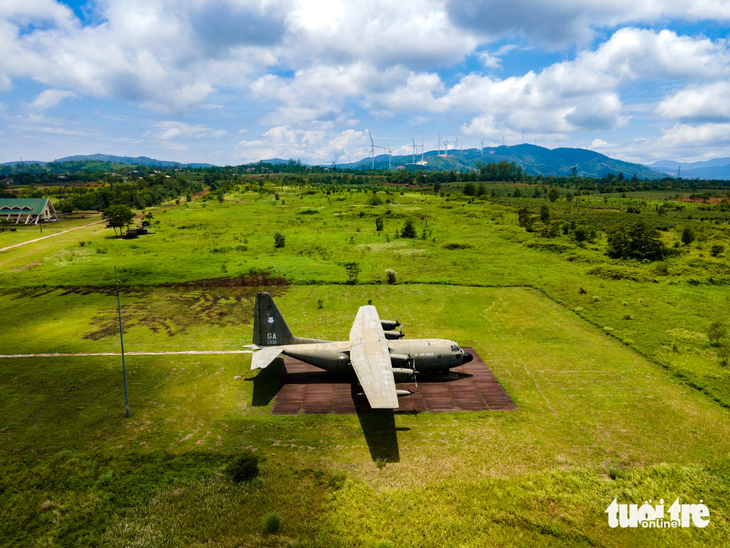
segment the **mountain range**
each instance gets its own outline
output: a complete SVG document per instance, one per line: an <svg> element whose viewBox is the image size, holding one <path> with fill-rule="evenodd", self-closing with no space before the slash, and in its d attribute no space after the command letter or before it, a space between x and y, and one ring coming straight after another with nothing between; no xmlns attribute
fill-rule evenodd
<svg viewBox="0 0 730 548"><path fill-rule="evenodd" d="M144 165L164 167L176 167L174 166L195 168L216 167L212 164L204 163L190 163L186 164L178 162L158 160L143 156L137 157L119 156L103 154L94 154L90 155L77 155L60 158L53 161L55 163L89 161L96 161L135 165ZM1 164L0 165L15 166L21 164L36 164L43 166L51 162L37 161L14 161Z"/></svg>
<svg viewBox="0 0 730 548"><path fill-rule="evenodd" d="M454 170L458 171L476 168L477 163L498 163L502 161L514 162L522 166L526 174L532 175L561 176L570 176L574 166L578 176L601 177L607 173L622 174L629 178L635 175L640 178L654 179L662 175L658 172L644 165L620 161L590 150L573 148L563 148L551 149L529 144L521 144L512 146L486 147L482 149L450 150L446 153L439 151L431 151L415 155L416 164L413 155L391 156L390 161L391 167L402 167L411 170L423 169L425 171ZM357 169L361 167L368 168L374 163L376 169L388 168L388 154L381 154L372 159L368 158L349 164L337 164L337 167Z"/></svg>
<svg viewBox="0 0 730 548"><path fill-rule="evenodd" d="M387 154L376 155L374 159L368 157L352 163L336 164L337 168L368 169L373 165L377 169L397 168L430 171L453 170L459 171L475 169L479 162L486 163L506 161L521 165L527 175L569 176L574 168L578 176L601 177L607 173L622 174L629 179L633 175L645 179L653 179L668 175L676 177L679 169L682 178L718 179L730 180L730 158L718 158L702 162L686 163L664 160L645 165L621 161L587 149L571 148L550 149L530 144L443 151L428 151L422 154L410 155L396 155L389 158ZM216 166L206 163L183 163L155 159L143 156L133 157L102 154L68 156L57 159L55 163L86 161L93 161L152 166L203 168ZM259 163L286 164L290 161L272 157ZM36 163L42 166L47 162L7 162L1 165L11 166Z"/></svg>
<svg viewBox="0 0 730 548"><path fill-rule="evenodd" d="M690 179L707 179L730 180L730 156L723 158L716 158L711 160L688 163L684 163L668 160L657 161L647 166L666 175L677 176Z"/></svg>

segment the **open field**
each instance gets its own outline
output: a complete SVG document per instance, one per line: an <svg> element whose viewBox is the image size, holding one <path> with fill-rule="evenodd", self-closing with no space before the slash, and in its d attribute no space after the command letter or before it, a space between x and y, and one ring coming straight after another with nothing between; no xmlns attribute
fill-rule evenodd
<svg viewBox="0 0 730 548"><path fill-rule="evenodd" d="M293 538L314 533L331 545L373 545L381 536L402 545L418 544L417 532L434 528L435 539L481 545L495 534L505 542L516 533L513 544L536 541L609 542L602 512L614 496L665 497L702 495L713 510L713 527L684 540L728 539L726 487L714 467L725 470L730 441L730 419L726 411L540 294L527 289L443 288L415 285L395 287L303 287L284 290L277 300L294 332L342 339L358 306L371 299L387 318L399 312L411 337L444 336L475 347L521 408L515 412L395 416L399 461L379 471L372 462L371 451L393 452L363 434L389 425L360 425L379 417L270 417L267 413L273 386L258 386L257 381L233 381L235 374L250 378L248 356L128 358L128 372L132 419L124 420L119 358L5 360L1 362L3 434L2 458L20 485L3 484L8 513L23 499L24 516L44 534L53 536L89 512L130 539L150 535L186 497L209 499L227 508L242 504L249 513L275 509L290 519ZM170 335L143 325L129 329L127 348L163 347L173 338L180 349L225 346L233 336L237 345L249 339L250 325L221 329L217 322L202 319L196 330ZM134 464L164 458L172 461L170 475L159 482L182 492L161 494L131 522L105 515L130 488ZM242 446L254 448L266 457L265 492L249 498L216 476L226 458ZM308 505L300 500L294 509L285 498L295 489L306 502L317 490L300 492L299 476L345 478L326 500L310 501L317 518L308 532L296 518ZM86 343L83 335L97 327L93 306L76 311L76 327L61 336L74 346ZM228 524L216 537L221 546L226 535L254 543L257 521ZM49 462L61 462L73 480L73 496L60 477L38 484L37 478L54 472ZM57 295L14 299L23 308L49 306ZM46 498L55 504L56 524L44 526L40 507ZM53 342L31 331L23 344L47 349ZM533 496L546 497L546 505L532 508L527 522L520 510ZM581 495L547 488L567 483L591 490ZM199 524L184 533L203 542L209 525ZM606 476L612 468L627 474L615 481ZM117 340L112 332L103 339L111 348ZM100 488L99 476L113 476Z"/></svg>
<svg viewBox="0 0 730 548"><path fill-rule="evenodd" d="M443 337L475 348L519 406L519 411L375 416L271 416L267 413L279 378L276 364L254 376L248 356L130 356L127 366L132 417L125 420L120 359L112 357L2 359L0 367L0 546L373 546L385 539L397 546L543 546L728 545L730 538L730 374L706 335L710 322L728 316L728 259L708 255L710 242L728 243L727 225L701 221L700 205L659 217L650 203L639 216L672 225L661 236L671 248L681 228L691 221L703 238L658 264L611 260L604 255L605 239L579 245L567 237L545 238L516 226L516 204L538 207L546 200L467 201L462 199L380 193L383 205L367 205L370 194L279 189L280 201L267 194L231 194L224 203L196 201L153 208L156 234L129 241L115 240L100 226L35 244L0 255L0 302L15 313L0 316L0 353L118 352L113 265L119 268L127 351L234 350L251 341L252 304L257 289L236 277L263 269L294 284L267 286L296 335L345 339L358 307L372 301L383 318L400 318L408 337ZM707 529L647 530L609 529L604 510L613 499L638 505L648 499L708 504L712 519ZM242 447L262 456L262 480L236 487L221 472ZM620 201L602 210L560 202L549 205L555 217L622 215ZM263 535L260 518L273 510L284 517L279 535ZM417 239L395 237L408 217L416 219ZM346 261L359 263L358 283L347 286ZM385 284L385 268L397 270L398 284ZM273 233L285 233L286 246L274 249ZM374 230L377 216L385 217L385 231Z"/></svg>

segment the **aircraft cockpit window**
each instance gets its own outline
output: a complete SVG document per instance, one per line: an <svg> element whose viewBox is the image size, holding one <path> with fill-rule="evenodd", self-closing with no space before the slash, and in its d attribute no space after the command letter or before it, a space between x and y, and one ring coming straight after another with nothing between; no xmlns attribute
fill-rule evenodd
<svg viewBox="0 0 730 548"><path fill-rule="evenodd" d="M460 351L459 350L459 347L456 345L452 345L451 347L451 351L456 352Z"/></svg>

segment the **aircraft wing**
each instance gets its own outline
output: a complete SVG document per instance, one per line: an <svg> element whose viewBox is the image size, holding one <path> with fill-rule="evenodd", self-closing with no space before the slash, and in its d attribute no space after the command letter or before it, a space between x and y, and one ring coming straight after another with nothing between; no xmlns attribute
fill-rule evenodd
<svg viewBox="0 0 730 548"><path fill-rule="evenodd" d="M375 306L362 306L359 310L350 333L350 340L353 344L350 350L351 362L370 405L374 409L395 409L399 407L398 401L388 346Z"/></svg>

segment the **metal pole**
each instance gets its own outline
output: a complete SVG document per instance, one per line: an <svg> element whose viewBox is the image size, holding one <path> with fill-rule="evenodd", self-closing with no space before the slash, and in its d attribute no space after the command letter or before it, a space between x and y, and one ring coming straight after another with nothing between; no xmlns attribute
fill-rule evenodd
<svg viewBox="0 0 730 548"><path fill-rule="evenodd" d="M122 357L123 373L124 389L125 397L126 417L129 418L129 410L128 395L126 377L125 360L124 356L123 335L121 312L120 306L119 287L118 279L117 275L116 266L114 266L115 275L118 306L118 312L120 331L121 353Z"/></svg>

